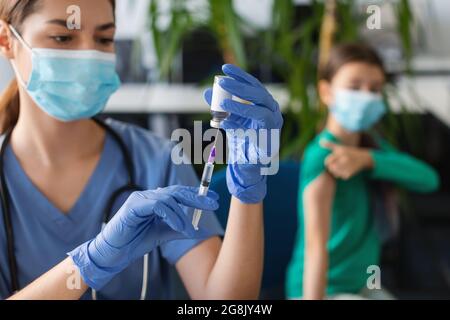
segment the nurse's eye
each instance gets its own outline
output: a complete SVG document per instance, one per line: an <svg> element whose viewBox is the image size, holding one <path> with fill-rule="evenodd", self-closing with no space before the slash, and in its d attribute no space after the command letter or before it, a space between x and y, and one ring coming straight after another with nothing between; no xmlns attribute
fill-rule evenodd
<svg viewBox="0 0 450 320"><path fill-rule="evenodd" d="M53 39L56 42L60 44L64 44L69 42L73 39L72 38L71 36L53 36L49 38Z"/></svg>
<svg viewBox="0 0 450 320"><path fill-rule="evenodd" d="M383 91L379 88L371 88L370 92L371 91L373 93L378 94L382 92Z"/></svg>
<svg viewBox="0 0 450 320"><path fill-rule="evenodd" d="M361 86L359 85L352 85L348 86L348 89L352 90L357 91L361 90Z"/></svg>
<svg viewBox="0 0 450 320"><path fill-rule="evenodd" d="M370 89L370 90L372 93L376 93L377 94L382 92L383 88L383 86L381 85L374 85L376 86L372 86Z"/></svg>
<svg viewBox="0 0 450 320"><path fill-rule="evenodd" d="M100 38L96 41L102 45L106 45L105 46L112 44L114 41L114 39L113 38Z"/></svg>
<svg viewBox="0 0 450 320"><path fill-rule="evenodd" d="M362 85L361 81L357 80L352 80L346 83L348 84L346 85L347 89L357 91L362 89Z"/></svg>

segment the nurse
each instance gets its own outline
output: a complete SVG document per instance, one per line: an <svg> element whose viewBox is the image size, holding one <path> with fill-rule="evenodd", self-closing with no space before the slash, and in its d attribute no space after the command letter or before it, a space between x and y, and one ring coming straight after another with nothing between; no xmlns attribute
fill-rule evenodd
<svg viewBox="0 0 450 320"><path fill-rule="evenodd" d="M227 183L232 196L227 231L223 231L212 212L217 208L217 195L212 191L205 197L197 197L198 180L191 166L174 165L170 158L172 145L146 131L120 122L92 120L104 108L109 97L118 89L120 82L115 71L114 40L115 27L114 0L6 0L0 2L0 53L11 61L17 78L0 98L2 200L0 225L0 297L20 299L167 299L172 297L168 266L174 265L192 299L254 299L258 297L262 272L263 250L263 234L262 203L266 193L266 178L261 174L262 164L228 164ZM254 104L245 105L229 100L222 107L232 115L223 124L223 128L281 129L283 120L277 103L258 80L234 66L226 65L222 70L231 78L222 81L222 87L233 94ZM69 30L66 25L66 9L72 5L80 6L82 14L81 30ZM211 212L202 218L199 233L191 225L192 207ZM235 140L229 140L229 146L235 152L245 152ZM209 89L204 97L210 103L212 93Z"/></svg>

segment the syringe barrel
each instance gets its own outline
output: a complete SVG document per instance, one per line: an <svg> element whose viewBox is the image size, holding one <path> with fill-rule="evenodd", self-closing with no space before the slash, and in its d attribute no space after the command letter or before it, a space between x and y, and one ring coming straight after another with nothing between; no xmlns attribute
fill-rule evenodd
<svg viewBox="0 0 450 320"><path fill-rule="evenodd" d="M214 170L214 164L212 163L206 163L206 164L203 171L201 182L198 195L205 196L208 194L210 184ZM195 209L194 211L192 223L195 229L198 230L198 225L202 215L202 210L198 209Z"/></svg>
<svg viewBox="0 0 450 320"><path fill-rule="evenodd" d="M201 185L199 189L199 193L197 193L201 196L207 196L209 190L209 186L205 186Z"/></svg>
<svg viewBox="0 0 450 320"><path fill-rule="evenodd" d="M214 164L210 163L207 163L204 168L201 180L201 187L205 187L209 187L212 177L214 170ZM205 194L202 195L206 195L207 192L207 190ZM199 189L201 190L203 188Z"/></svg>

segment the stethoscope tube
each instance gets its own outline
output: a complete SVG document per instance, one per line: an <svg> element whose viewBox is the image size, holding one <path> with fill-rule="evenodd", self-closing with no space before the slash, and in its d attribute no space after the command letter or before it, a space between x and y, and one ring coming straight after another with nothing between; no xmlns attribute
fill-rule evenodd
<svg viewBox="0 0 450 320"><path fill-rule="evenodd" d="M0 200L3 213L3 217L7 243L7 250L9 270L9 274L11 282L11 295L20 290L18 278L18 272L17 261L15 253L15 249L14 232L12 224L11 212L9 205L9 194L4 171L4 155L12 134L12 130L9 130L2 141L0 140L1 147L0 150ZM125 164L129 175L127 184L113 192L105 208L103 219L102 228L109 222L115 201L123 192L143 190L135 184L133 162L122 138L108 125L103 121L97 118L92 119L100 126L105 129L108 134L110 134L117 143L123 155ZM141 299L145 300L147 293L148 265L149 255L147 254L143 260L143 280L141 294ZM97 300L97 292L92 289L92 299Z"/></svg>

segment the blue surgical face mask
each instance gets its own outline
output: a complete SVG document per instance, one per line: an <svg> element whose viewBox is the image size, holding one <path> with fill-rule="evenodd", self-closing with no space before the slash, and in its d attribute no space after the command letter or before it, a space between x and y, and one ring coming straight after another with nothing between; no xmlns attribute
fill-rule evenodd
<svg viewBox="0 0 450 320"><path fill-rule="evenodd" d="M339 89L335 91L335 100L330 109L332 114L340 125L350 132L358 132L368 130L380 120L386 112L386 108L381 94L377 94L361 91L353 90Z"/></svg>
<svg viewBox="0 0 450 320"><path fill-rule="evenodd" d="M32 60L32 72L27 82L22 79L16 65L12 61L12 65L16 72L18 80L38 106L49 115L61 121L67 122L90 118L103 111L110 96L120 88L120 80L116 71L116 58L114 54L91 50L64 50L31 48L11 25L11 30L18 40L31 52Z"/></svg>

